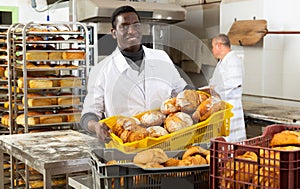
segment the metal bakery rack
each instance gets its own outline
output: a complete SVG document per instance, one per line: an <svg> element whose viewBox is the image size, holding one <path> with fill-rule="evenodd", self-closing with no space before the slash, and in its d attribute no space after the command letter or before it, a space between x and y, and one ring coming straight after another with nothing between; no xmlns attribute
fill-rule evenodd
<svg viewBox="0 0 300 189"><path fill-rule="evenodd" d="M13 82L11 87L15 89L12 93L12 104L13 110L12 119L15 120L14 128L15 132L19 132L22 127L27 134L29 130L45 128L74 128L79 120L83 100L86 93L86 80L89 64L89 40L87 27L81 23L71 23L67 22L57 23L37 23L31 22L26 24L16 24L11 33L13 52L11 66L12 64ZM23 114L25 118L17 118ZM61 103L54 102L61 100ZM34 94L34 98L29 96ZM45 103L50 101L52 103ZM73 118L67 118L73 116Z"/></svg>
<svg viewBox="0 0 300 189"><path fill-rule="evenodd" d="M24 140L27 132L29 137L38 137L42 135L41 131L50 131L47 138L52 137L51 132L58 131L60 135L66 132L67 140L72 139L67 135L76 136L78 132L72 131L77 129L79 122L83 101L87 91L87 76L91 66L97 57L95 53L97 49L96 41L91 42L93 36L92 31L97 31L93 25L89 25L77 22L49 22L41 23L32 22L28 23L18 23L7 26L0 26L0 68L5 68L5 73L3 78L0 74L1 80L1 91L4 91L1 97L1 125L0 129L1 134L12 134L25 133ZM71 175L86 174L89 169L87 162L79 155L73 158L67 159L61 165L54 165L57 163L61 163L61 157L65 157L64 153L48 162L40 158L32 159L34 153L25 151L28 148L17 148L20 152L15 151L14 147L8 147L5 140L22 137L11 135L5 136L0 141L0 176L0 188L54 188L64 188L68 185L67 181L67 177ZM55 170L60 170L53 173L54 168L47 165L50 164L56 166ZM69 141L77 145L78 141ZM61 141L61 145L65 145L65 141ZM89 136L82 135L82 138L85 138ZM40 166L42 161L45 166ZM31 147L32 150L37 148ZM44 102L52 102L48 104ZM31 184L35 183L35 187ZM33 180L38 182L31 182Z"/></svg>
<svg viewBox="0 0 300 189"><path fill-rule="evenodd" d="M9 66L8 62L9 56L9 49L10 49L8 41L7 42L8 36L7 38L8 33L9 25L0 25L0 109L1 115L0 113L1 118L0 131L1 134L6 134L10 133L8 125L9 125L9 118L8 120L9 114L9 108L8 104L9 100L9 84L10 80L8 79L9 75L8 74Z"/></svg>

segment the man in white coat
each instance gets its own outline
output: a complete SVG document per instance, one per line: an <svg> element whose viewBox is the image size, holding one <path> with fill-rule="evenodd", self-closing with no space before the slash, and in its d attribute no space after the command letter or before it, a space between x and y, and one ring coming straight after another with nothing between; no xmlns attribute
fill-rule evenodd
<svg viewBox="0 0 300 189"><path fill-rule="evenodd" d="M242 86L243 82L244 68L242 60L231 50L231 46L230 41L227 35L223 34L219 34L212 39L212 52L215 58L219 60L215 69L212 77L209 81L209 86L220 95L221 99L233 105L232 111L234 115L231 119L230 130L230 135L225 139L230 142L240 141L246 139L246 134L242 104Z"/></svg>
<svg viewBox="0 0 300 189"><path fill-rule="evenodd" d="M99 123L100 119L118 114L126 116L131 116L147 110L159 108L162 102L167 99L185 89L191 88L179 74L169 56L162 50L149 49L141 44L142 34L140 19L135 9L129 6L123 6L116 9L112 16L112 26L111 33L113 38L117 40L118 47L112 54L93 67L90 73L88 83L88 91L84 102L81 120L81 127L89 133L94 134L102 141L109 139L107 128L104 124Z"/></svg>

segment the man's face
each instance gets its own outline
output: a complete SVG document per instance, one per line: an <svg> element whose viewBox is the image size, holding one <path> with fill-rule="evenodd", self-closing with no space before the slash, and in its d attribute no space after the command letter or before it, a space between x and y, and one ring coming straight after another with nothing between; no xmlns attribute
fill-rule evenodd
<svg viewBox="0 0 300 189"><path fill-rule="evenodd" d="M212 42L212 51L213 55L215 58L219 58L219 54L218 56L219 53L219 50L220 46L219 45L217 40L216 42L215 38Z"/></svg>
<svg viewBox="0 0 300 189"><path fill-rule="evenodd" d="M116 29L111 30L113 38L117 39L118 47L122 50L126 49L124 50L135 52L133 51L138 51L140 48L141 40L142 38L141 25L139 21L138 17L134 12L130 12L128 13L124 13L117 16L115 21L116 25Z"/></svg>

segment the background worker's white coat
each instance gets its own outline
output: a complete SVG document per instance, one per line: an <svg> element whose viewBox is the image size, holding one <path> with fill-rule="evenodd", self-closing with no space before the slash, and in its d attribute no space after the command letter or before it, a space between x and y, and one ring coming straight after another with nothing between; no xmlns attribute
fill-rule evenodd
<svg viewBox="0 0 300 189"><path fill-rule="evenodd" d="M242 61L233 51L229 51L223 59L219 61L215 69L212 77L209 82L209 86L211 87L220 95L221 99L233 105L232 111L234 115L231 119L230 130L230 135L225 139L232 142L246 139L246 134L245 127L243 110L242 105L242 88L244 73L244 66Z"/></svg>

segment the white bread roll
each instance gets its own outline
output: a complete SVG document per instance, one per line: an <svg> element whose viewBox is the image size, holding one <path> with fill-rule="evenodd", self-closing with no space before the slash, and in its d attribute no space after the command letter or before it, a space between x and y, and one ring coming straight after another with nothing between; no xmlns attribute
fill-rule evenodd
<svg viewBox="0 0 300 189"><path fill-rule="evenodd" d="M178 94L176 98L176 106L179 106L181 111L185 113L192 114L196 109L199 105L200 103L199 94L194 90L185 90L179 93Z"/></svg>
<svg viewBox="0 0 300 189"><path fill-rule="evenodd" d="M164 128L170 133L174 132L179 130L190 126L193 125L193 121L190 115L187 114L183 112L178 112L174 114L171 114L166 118Z"/></svg>
<svg viewBox="0 0 300 189"><path fill-rule="evenodd" d="M140 120L143 126L147 127L151 126L162 125L166 117L162 112L153 110L154 111L149 111L145 113L145 114L141 116Z"/></svg>
<svg viewBox="0 0 300 189"><path fill-rule="evenodd" d="M161 104L160 110L162 113L167 114L174 113L180 111L180 107L176 105L176 98L170 98L166 100Z"/></svg>
<svg viewBox="0 0 300 189"><path fill-rule="evenodd" d="M167 130L164 128L160 126L150 126L152 127L148 127L147 130L150 134L148 135L151 137L157 138L165 135L169 134Z"/></svg>

